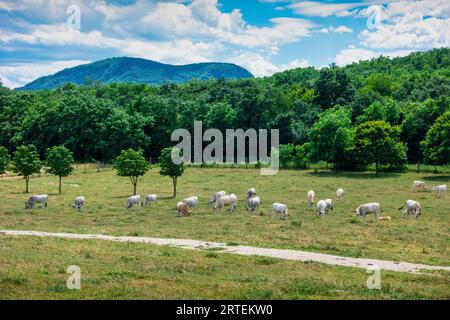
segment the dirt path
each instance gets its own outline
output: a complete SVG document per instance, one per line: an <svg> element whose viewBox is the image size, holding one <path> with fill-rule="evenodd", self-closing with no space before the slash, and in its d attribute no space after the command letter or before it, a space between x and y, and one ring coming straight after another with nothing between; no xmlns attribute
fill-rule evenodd
<svg viewBox="0 0 450 320"><path fill-rule="evenodd" d="M126 236L120 237L95 234L82 234L60 233L29 231L5 230L0 230L0 235L51 237L71 239L94 239L110 241L124 242L145 243L157 245L162 245L194 250L215 249L219 252L224 253L229 253L252 256L252 255L269 257L290 260L318 262L333 265L362 268L366 269L372 267L377 267L381 269L386 270L419 274L426 270L430 271L435 270L443 270L450 271L450 266L436 266L403 262L399 262L371 259L345 257L327 254L309 252L297 250L262 248L247 246L231 246L224 243L209 242L187 239L154 238L148 237L136 237Z"/></svg>

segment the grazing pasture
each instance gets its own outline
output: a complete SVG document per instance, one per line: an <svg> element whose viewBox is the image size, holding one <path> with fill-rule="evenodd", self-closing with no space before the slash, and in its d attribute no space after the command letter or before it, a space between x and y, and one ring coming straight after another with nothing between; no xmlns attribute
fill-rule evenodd
<svg viewBox="0 0 450 320"><path fill-rule="evenodd" d="M444 194L439 199L430 192L433 185L450 184L450 174L414 173L387 173L376 176L372 173L336 173L329 171L281 171L275 176L260 176L259 170L238 168L187 168L185 174L179 178L177 199L172 198L172 180L159 175L159 168L155 167L138 182L138 192L143 198L148 194L156 194L159 200L148 207L124 208L133 189L128 179L119 177L111 170L80 169L63 181L63 195L58 195L58 181L54 176L44 175L30 179L30 193L49 195L48 208L25 210L24 181L18 177L0 178L0 229L79 233L94 233L121 236L143 236L194 239L265 247L297 249L353 257L359 257L450 266L450 195ZM382 290L368 290L364 284L368 275L362 270L255 257L241 257L213 252L195 252L136 244L124 244L56 239L23 238L0 236L0 297L9 298L286 298L450 298L450 275L444 272L424 276L382 272L382 281L385 286ZM85 264L85 289L77 293L65 289L66 267L72 264ZM226 209L216 213L208 202L214 194L221 190L238 195L238 207L233 214ZM383 216L390 216L392 220L376 222L372 214L363 219L358 218L354 211L360 204L380 202ZM315 190L315 200L332 198L334 209L321 218L307 203L308 190ZM176 217L176 202L191 196L197 196L200 202L189 217ZM399 209L409 198L422 204L422 215L417 219L403 219ZM246 211L246 194L249 187L255 187L262 201L261 207L253 213ZM289 220L270 217L274 201L284 203L289 207ZM414 180L426 181L427 191L413 193L411 186ZM87 199L80 213L73 209L73 200L80 195ZM336 200L336 188L343 188L346 194L340 201Z"/></svg>

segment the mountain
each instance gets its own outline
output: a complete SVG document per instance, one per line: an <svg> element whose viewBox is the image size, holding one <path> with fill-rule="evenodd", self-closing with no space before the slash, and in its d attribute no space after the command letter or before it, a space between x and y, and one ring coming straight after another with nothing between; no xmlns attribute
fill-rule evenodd
<svg viewBox="0 0 450 320"><path fill-rule="evenodd" d="M253 78L253 75L247 70L237 65L228 63L201 63L185 65L175 65L165 64L145 59L125 57L115 57L62 70L52 75L39 78L22 87L21 90L28 90L51 89L65 83L84 84L86 80L97 81L104 83L125 82L151 84L160 84L168 82L175 83L183 83L193 79L205 80L210 78L225 79Z"/></svg>

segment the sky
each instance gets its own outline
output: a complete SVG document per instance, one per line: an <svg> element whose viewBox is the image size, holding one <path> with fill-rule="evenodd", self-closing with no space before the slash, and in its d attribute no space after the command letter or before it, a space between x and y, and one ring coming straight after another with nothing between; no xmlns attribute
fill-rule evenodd
<svg viewBox="0 0 450 320"><path fill-rule="evenodd" d="M331 1L269 0L124 0L105 1L101 0L0 0L0 78L4 86L12 88L19 87L41 76L52 74L62 69L111 57L127 56L144 58L177 65L209 61L235 63L246 68L256 76L261 77L291 68L311 66L320 68L334 63L341 66L382 55L392 57L403 56L412 52L450 46L450 0L399 1L385 0Z"/></svg>

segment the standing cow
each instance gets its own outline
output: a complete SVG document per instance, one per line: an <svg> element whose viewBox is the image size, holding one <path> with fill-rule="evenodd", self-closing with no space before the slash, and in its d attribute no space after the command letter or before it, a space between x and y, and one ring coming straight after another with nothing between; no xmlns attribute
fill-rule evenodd
<svg viewBox="0 0 450 320"><path fill-rule="evenodd" d="M133 209L135 205L136 206L140 206L141 204L141 199L140 195L134 195L136 196L129 197L127 201L127 205L126 208L129 209Z"/></svg>
<svg viewBox="0 0 450 320"><path fill-rule="evenodd" d="M256 196L256 189L252 187L253 188L248 189L247 194L247 199L248 199L252 198Z"/></svg>
<svg viewBox="0 0 450 320"><path fill-rule="evenodd" d="M338 188L336 191L336 196L337 200L341 200L343 195L344 195L344 190L342 188Z"/></svg>
<svg viewBox="0 0 450 320"><path fill-rule="evenodd" d="M259 196L255 196L255 197L249 199L248 202L248 209L246 210L254 211L258 208L259 208L262 202L261 203L261 198Z"/></svg>
<svg viewBox="0 0 450 320"><path fill-rule="evenodd" d="M272 215L281 214L282 219L287 220L289 216L288 212L288 208L285 204L279 203L273 203L272 208Z"/></svg>
<svg viewBox="0 0 450 320"><path fill-rule="evenodd" d="M448 189L447 185L438 185L440 186L436 186L432 187L432 192L435 192L436 196L439 197L440 197L441 193L447 192Z"/></svg>
<svg viewBox="0 0 450 320"><path fill-rule="evenodd" d="M366 215L371 213L375 214L375 217L377 221L379 221L381 213L381 208L379 203L370 203L361 205L355 210L357 216L365 218Z"/></svg>
<svg viewBox="0 0 450 320"><path fill-rule="evenodd" d="M226 195L219 198L214 207L215 210L222 210L225 206L229 206L230 208L230 212L234 212L236 210L237 202L237 196L234 194L229 194L231 195Z"/></svg>
<svg viewBox="0 0 450 320"><path fill-rule="evenodd" d="M417 219L421 213L421 206L419 202L412 200L407 200L405 204L397 210L400 210L404 208L406 206L405 210L403 212L403 218L408 218L409 214L414 215L415 218Z"/></svg>
<svg viewBox="0 0 450 320"><path fill-rule="evenodd" d="M186 217L190 215L189 208L187 204L185 202L181 201L177 203L177 215L179 216Z"/></svg>
<svg viewBox="0 0 450 320"><path fill-rule="evenodd" d="M85 197L81 196L80 196L76 198L74 204L73 208L77 210L77 211L81 211L81 209L85 204Z"/></svg>
<svg viewBox="0 0 450 320"><path fill-rule="evenodd" d="M143 203L142 202L142 206L146 207L151 206L149 205L153 202L156 202L157 198L157 195L155 194L150 194L146 196Z"/></svg>
<svg viewBox="0 0 450 320"><path fill-rule="evenodd" d="M307 198L308 206L313 207L314 203L315 192L313 190L309 190L307 194Z"/></svg>
<svg viewBox="0 0 450 320"><path fill-rule="evenodd" d="M40 209L45 208L47 207L48 199L48 195L34 195L30 197L29 197L27 201L25 203L25 209L33 209L36 204L40 204Z"/></svg>
<svg viewBox="0 0 450 320"><path fill-rule="evenodd" d="M226 192L222 190L223 191L220 191L214 194L208 203L209 205L214 204L218 201L219 198L226 195Z"/></svg>
<svg viewBox="0 0 450 320"><path fill-rule="evenodd" d="M186 203L187 206L192 209L197 207L198 203L198 197L196 196L192 196L188 198L182 200L182 202Z"/></svg>
<svg viewBox="0 0 450 320"><path fill-rule="evenodd" d="M426 187L426 186L425 182L421 181L413 181L412 190L413 192L417 192L415 191L419 189L422 191L424 191Z"/></svg>

